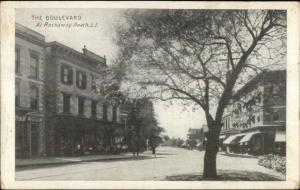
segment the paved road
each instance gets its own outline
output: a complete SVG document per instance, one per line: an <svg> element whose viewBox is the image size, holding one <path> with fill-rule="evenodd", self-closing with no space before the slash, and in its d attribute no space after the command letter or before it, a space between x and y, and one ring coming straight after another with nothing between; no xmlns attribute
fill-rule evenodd
<svg viewBox="0 0 300 190"><path fill-rule="evenodd" d="M22 170L16 172L16 180L37 180L41 181L46 180L87 180L91 181L96 180L123 180L136 181L140 180L144 181L157 180L165 180L166 176L182 175L192 173L200 173L203 169L203 160L204 152L200 152L196 150L187 150L179 148L163 147L159 147L157 150L157 156L155 157L149 152L144 153L142 158L136 159L113 161L84 162L76 164L67 165L43 168L38 168ZM261 172L276 175L272 171L257 165L257 159L253 158L249 158L231 157L222 155L218 155L217 168L223 170L243 170Z"/></svg>

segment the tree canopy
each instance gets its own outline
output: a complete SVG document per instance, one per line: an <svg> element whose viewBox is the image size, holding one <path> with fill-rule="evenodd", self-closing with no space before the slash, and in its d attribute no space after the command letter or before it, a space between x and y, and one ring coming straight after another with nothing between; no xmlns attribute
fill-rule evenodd
<svg viewBox="0 0 300 190"><path fill-rule="evenodd" d="M140 84L140 89L133 85L137 93L151 94L155 98L166 100L171 99L190 100L202 108L209 119L221 119L224 108L228 103L234 91L245 83L249 78L262 71L271 67L281 66L285 59L286 15L284 11L270 10L131 10L126 13L127 24L120 27L118 31L118 43L120 50L121 61L127 65L127 80ZM214 116L212 110L215 110Z"/></svg>

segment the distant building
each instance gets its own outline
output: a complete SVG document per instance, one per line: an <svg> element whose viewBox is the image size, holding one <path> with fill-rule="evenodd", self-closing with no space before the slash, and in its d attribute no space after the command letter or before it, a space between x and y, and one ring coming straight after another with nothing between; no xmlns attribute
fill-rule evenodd
<svg viewBox="0 0 300 190"><path fill-rule="evenodd" d="M186 142L187 142L188 147L191 148L201 147L203 146L204 136L204 129L202 128L190 128L188 131L187 138Z"/></svg>
<svg viewBox="0 0 300 190"><path fill-rule="evenodd" d="M275 152L283 154L285 153L286 108L286 70L278 70L276 71L269 71L260 74L251 80L241 89L236 93L230 105L225 110L223 118L223 125L220 137L221 145L223 145L223 149L227 149L227 151L244 152L255 154L262 154Z"/></svg>
<svg viewBox="0 0 300 190"><path fill-rule="evenodd" d="M45 59L44 48L46 45L45 38L46 37L21 25L16 24L15 37L15 141L16 157L23 157L40 156L45 155L45 116L44 95Z"/></svg>

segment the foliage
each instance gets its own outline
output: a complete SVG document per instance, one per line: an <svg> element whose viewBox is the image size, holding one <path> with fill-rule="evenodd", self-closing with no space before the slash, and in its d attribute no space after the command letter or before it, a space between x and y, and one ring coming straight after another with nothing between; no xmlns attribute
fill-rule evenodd
<svg viewBox="0 0 300 190"><path fill-rule="evenodd" d="M125 65L126 70L123 78L126 82L120 87L127 87L135 94L163 100L169 100L178 99L198 106L205 113L208 129L206 134L207 140L205 156L204 176L216 177L216 154L218 150L218 139L221 128L221 123L224 110L229 103L237 89L242 87L251 77L265 70L284 65L286 52L286 11L280 10L185 10L181 9L155 10L148 10L136 9L126 12L127 24L119 27L117 43L119 47L120 64Z"/></svg>
<svg viewBox="0 0 300 190"><path fill-rule="evenodd" d="M286 157L270 154L262 156L261 155L258 159L258 164L267 168L272 169L283 174L287 173L286 172Z"/></svg>
<svg viewBox="0 0 300 190"><path fill-rule="evenodd" d="M230 99L234 90L246 81L249 77L281 61L285 54L285 11L244 10L228 11L214 10L132 10L127 13L127 26L119 28L119 35L118 44L120 48L120 56L123 57L122 61L127 67L126 79L141 86L138 90L136 85L127 85L138 94L143 93L162 100L177 99L193 102L203 109L210 120L220 120L224 110ZM213 116L213 107L216 112L213 118Z"/></svg>
<svg viewBox="0 0 300 190"><path fill-rule="evenodd" d="M128 124L132 130L136 132L134 133L137 135L143 135L148 139L149 139L152 146L158 146L158 144L162 141L160 137L159 136L160 133L164 131L164 129L163 128L158 126L158 123L154 113L153 104L149 99L145 98L143 99L138 99L127 102L128 118Z"/></svg>

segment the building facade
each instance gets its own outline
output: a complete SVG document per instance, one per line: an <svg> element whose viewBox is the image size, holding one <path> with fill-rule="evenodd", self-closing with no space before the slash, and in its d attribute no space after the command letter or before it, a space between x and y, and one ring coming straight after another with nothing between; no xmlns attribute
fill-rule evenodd
<svg viewBox="0 0 300 190"><path fill-rule="evenodd" d="M276 153L285 154L285 132L286 110L286 70L278 70L276 71L270 71L262 73L251 80L241 89L236 94L233 99L231 104L225 110L223 118L223 125L220 137L220 143L224 150L229 151L255 154Z"/></svg>
<svg viewBox="0 0 300 190"><path fill-rule="evenodd" d="M187 146L192 149L195 148L203 149L204 145L203 146L204 136L204 129L203 127L201 128L191 128L188 130L187 139Z"/></svg>
<svg viewBox="0 0 300 190"><path fill-rule="evenodd" d="M123 125L120 124L119 110L118 106L108 102L100 95L94 91L97 78L99 78L102 70L106 68L106 59L95 54L84 47L82 53L57 42L51 42L47 44L46 51L47 56L45 81L46 93L46 117L47 139L48 143L47 152L50 155L72 155L90 153L103 153L110 150L115 141L119 142L121 138L117 138L122 135Z"/></svg>
<svg viewBox="0 0 300 190"><path fill-rule="evenodd" d="M45 155L45 115L44 94L45 58L44 49L46 45L45 36L42 35L21 25L16 24L15 39L15 141L16 157L28 157Z"/></svg>
<svg viewBox="0 0 300 190"><path fill-rule="evenodd" d="M126 111L120 109L118 104L106 99L97 92L96 87L96 81L101 75L101 71L107 67L105 58L96 54L84 47L82 52L77 51L58 42L46 42L44 36L30 29L19 24L16 24L15 67L15 84L16 152L16 157L49 156L61 156L98 153L105 153L114 151L115 146L123 142L124 136Z"/></svg>

